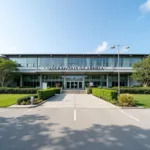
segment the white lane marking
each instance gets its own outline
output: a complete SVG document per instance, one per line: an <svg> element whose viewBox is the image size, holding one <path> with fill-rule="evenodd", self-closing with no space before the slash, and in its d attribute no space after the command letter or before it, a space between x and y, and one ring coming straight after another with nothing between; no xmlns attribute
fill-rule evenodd
<svg viewBox="0 0 150 150"><path fill-rule="evenodd" d="M74 109L74 121L76 121L76 109Z"/></svg>
<svg viewBox="0 0 150 150"><path fill-rule="evenodd" d="M121 112L131 118L137 121L138 121L140 120L127 113L121 110L118 110Z"/></svg>

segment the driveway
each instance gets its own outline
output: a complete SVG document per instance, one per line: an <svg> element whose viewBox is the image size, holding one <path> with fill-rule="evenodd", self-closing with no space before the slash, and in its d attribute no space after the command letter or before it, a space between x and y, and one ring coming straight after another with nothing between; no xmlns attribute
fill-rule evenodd
<svg viewBox="0 0 150 150"><path fill-rule="evenodd" d="M150 109L120 109L98 98L91 95L81 94L60 94L52 98L41 106L34 108L22 108L18 109L14 108L6 108L0 109L0 150L123 150L150 150Z"/></svg>
<svg viewBox="0 0 150 150"><path fill-rule="evenodd" d="M60 94L50 99L45 103L42 105L46 108L114 108L115 106L103 100L92 95L84 94Z"/></svg>

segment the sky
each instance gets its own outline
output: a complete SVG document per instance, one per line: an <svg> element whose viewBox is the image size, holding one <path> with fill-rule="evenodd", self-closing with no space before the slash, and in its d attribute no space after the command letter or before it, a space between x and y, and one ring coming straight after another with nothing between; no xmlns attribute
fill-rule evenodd
<svg viewBox="0 0 150 150"><path fill-rule="evenodd" d="M86 54L89 53L97 53L101 54L106 53L117 53L117 49L111 49L111 45L121 45L121 53L128 53L130 54L135 53L150 54L150 0L80 0L0 0L0 54L9 53L33 53L31 54L46 53L82 53ZM130 46L128 50L123 47Z"/></svg>

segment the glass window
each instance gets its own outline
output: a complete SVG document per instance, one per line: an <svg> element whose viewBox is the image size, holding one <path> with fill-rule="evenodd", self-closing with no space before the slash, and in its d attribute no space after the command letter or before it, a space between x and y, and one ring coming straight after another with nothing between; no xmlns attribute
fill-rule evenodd
<svg viewBox="0 0 150 150"><path fill-rule="evenodd" d="M23 86L30 87L39 87L40 85L40 76L38 75L24 75L23 78Z"/></svg>
<svg viewBox="0 0 150 150"><path fill-rule="evenodd" d="M94 75L96 76L92 76L92 79L98 79L99 81L100 77L101 76Z"/></svg>
<svg viewBox="0 0 150 150"><path fill-rule="evenodd" d="M90 57L85 57L84 60L84 67L90 67L91 66L90 63Z"/></svg>
<svg viewBox="0 0 150 150"><path fill-rule="evenodd" d="M104 57L103 60L103 66L106 67L113 67L114 65L113 61L113 57Z"/></svg>
<svg viewBox="0 0 150 150"><path fill-rule="evenodd" d="M54 57L53 60L53 66L56 67L64 67L64 62L65 62L63 57Z"/></svg>
<svg viewBox="0 0 150 150"><path fill-rule="evenodd" d="M97 59L97 67L102 67L103 65L103 59L104 58L100 57L95 59Z"/></svg>
<svg viewBox="0 0 150 150"><path fill-rule="evenodd" d="M143 59L139 57L134 57L136 58L131 58L131 65L132 67L134 63L135 64L137 62L141 61Z"/></svg>
<svg viewBox="0 0 150 150"><path fill-rule="evenodd" d="M28 67L37 67L37 58L26 58L26 63Z"/></svg>
<svg viewBox="0 0 150 150"><path fill-rule="evenodd" d="M91 56L87 55L89 56L68 56L70 57L64 56L46 56L32 57L31 56L25 57L26 56L19 57L13 56L15 57L10 57L9 59L14 61L19 65L17 66L24 67L62 67L89 67L93 68L98 67L111 67L115 66L116 68L118 65L118 58L116 55L115 57L111 56ZM142 60L145 57L141 56L128 56L120 55L120 62L119 66L122 67L132 67L133 64L137 62ZM38 62L38 66L37 64Z"/></svg>
<svg viewBox="0 0 150 150"><path fill-rule="evenodd" d="M10 60L14 61L21 67L37 67L37 58L35 57L13 57L15 58L10 58Z"/></svg>
<svg viewBox="0 0 150 150"><path fill-rule="evenodd" d="M68 80L69 81L70 80L72 81L79 80L77 81L81 80L82 81L83 80L83 76L78 75L76 76L68 75L67 77L66 75L66 80Z"/></svg>
<svg viewBox="0 0 150 150"><path fill-rule="evenodd" d="M52 67L53 66L53 62L51 57L39 57L38 60L38 66L41 67Z"/></svg>
<svg viewBox="0 0 150 150"><path fill-rule="evenodd" d="M120 67L130 67L130 58L128 57L121 57L120 60Z"/></svg>
<svg viewBox="0 0 150 150"><path fill-rule="evenodd" d="M40 57L38 58L39 66L40 67L62 67L66 66L66 61L65 57Z"/></svg>
<svg viewBox="0 0 150 150"><path fill-rule="evenodd" d="M84 65L84 59L81 57L69 57L68 60L68 67L83 67Z"/></svg>
<svg viewBox="0 0 150 150"><path fill-rule="evenodd" d="M84 60L84 66L87 67L102 67L103 65L103 58L101 57L85 57Z"/></svg>
<svg viewBox="0 0 150 150"><path fill-rule="evenodd" d="M108 67L113 67L114 65L114 64L113 61L114 63L113 57L108 57Z"/></svg>

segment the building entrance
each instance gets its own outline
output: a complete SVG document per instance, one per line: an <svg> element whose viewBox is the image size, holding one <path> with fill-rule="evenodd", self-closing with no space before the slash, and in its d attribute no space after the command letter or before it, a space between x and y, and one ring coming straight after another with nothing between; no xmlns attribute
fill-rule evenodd
<svg viewBox="0 0 150 150"><path fill-rule="evenodd" d="M66 89L83 89L84 87L83 83L84 84L83 80L84 82L83 78L85 77L81 76L66 76Z"/></svg>
<svg viewBox="0 0 150 150"><path fill-rule="evenodd" d="M82 82L78 81L77 82L75 81L76 82L71 81L67 81L67 89L82 89Z"/></svg>

